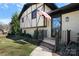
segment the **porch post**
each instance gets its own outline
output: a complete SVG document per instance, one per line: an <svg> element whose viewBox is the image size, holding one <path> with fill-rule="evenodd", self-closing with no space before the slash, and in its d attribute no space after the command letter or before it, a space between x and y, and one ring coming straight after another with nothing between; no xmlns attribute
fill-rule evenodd
<svg viewBox="0 0 79 59"><path fill-rule="evenodd" d="M59 51L59 38L60 40L59 35L59 31L57 31L56 34L55 45L55 52Z"/></svg>

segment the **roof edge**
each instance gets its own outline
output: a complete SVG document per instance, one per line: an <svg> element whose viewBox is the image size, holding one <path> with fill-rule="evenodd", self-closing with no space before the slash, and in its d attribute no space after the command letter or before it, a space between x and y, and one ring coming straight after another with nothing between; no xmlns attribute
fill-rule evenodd
<svg viewBox="0 0 79 59"><path fill-rule="evenodd" d="M19 20L22 15L31 5L36 4L38 3L28 3L24 4L24 5L20 13L19 18ZM53 9L52 7L53 4L54 8L57 9L57 6L53 3L43 3L50 6L49 7L52 9ZM51 5L49 4L52 4L52 5ZM26 9L26 7L27 7L27 8Z"/></svg>

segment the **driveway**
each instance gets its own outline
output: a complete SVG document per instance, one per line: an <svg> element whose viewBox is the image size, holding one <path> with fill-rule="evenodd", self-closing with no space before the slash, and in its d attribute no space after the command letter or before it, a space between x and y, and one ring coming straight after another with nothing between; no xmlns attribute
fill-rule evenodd
<svg viewBox="0 0 79 59"><path fill-rule="evenodd" d="M41 45L36 48L34 50L30 55L31 56L60 56L58 54L54 53L51 52L53 51L48 48Z"/></svg>

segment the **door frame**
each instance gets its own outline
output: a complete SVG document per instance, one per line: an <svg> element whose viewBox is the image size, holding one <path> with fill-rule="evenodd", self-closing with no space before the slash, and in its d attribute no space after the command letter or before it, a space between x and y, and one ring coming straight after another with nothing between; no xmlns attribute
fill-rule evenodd
<svg viewBox="0 0 79 59"><path fill-rule="evenodd" d="M56 37L52 35L53 31L52 29L53 23L52 25L53 22L53 20L52 22L53 18L60 17L61 22L60 23L60 38L61 40L62 30L62 18L61 14L56 14L58 15L52 15L51 18L52 16L51 23L51 37Z"/></svg>

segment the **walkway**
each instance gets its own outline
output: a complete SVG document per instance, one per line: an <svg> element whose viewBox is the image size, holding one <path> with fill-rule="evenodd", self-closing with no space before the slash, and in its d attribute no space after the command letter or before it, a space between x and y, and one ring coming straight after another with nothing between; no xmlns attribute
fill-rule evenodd
<svg viewBox="0 0 79 59"><path fill-rule="evenodd" d="M52 50L48 49L48 48L41 45L39 46L32 52L30 56L60 56L58 54L54 53L52 53Z"/></svg>

